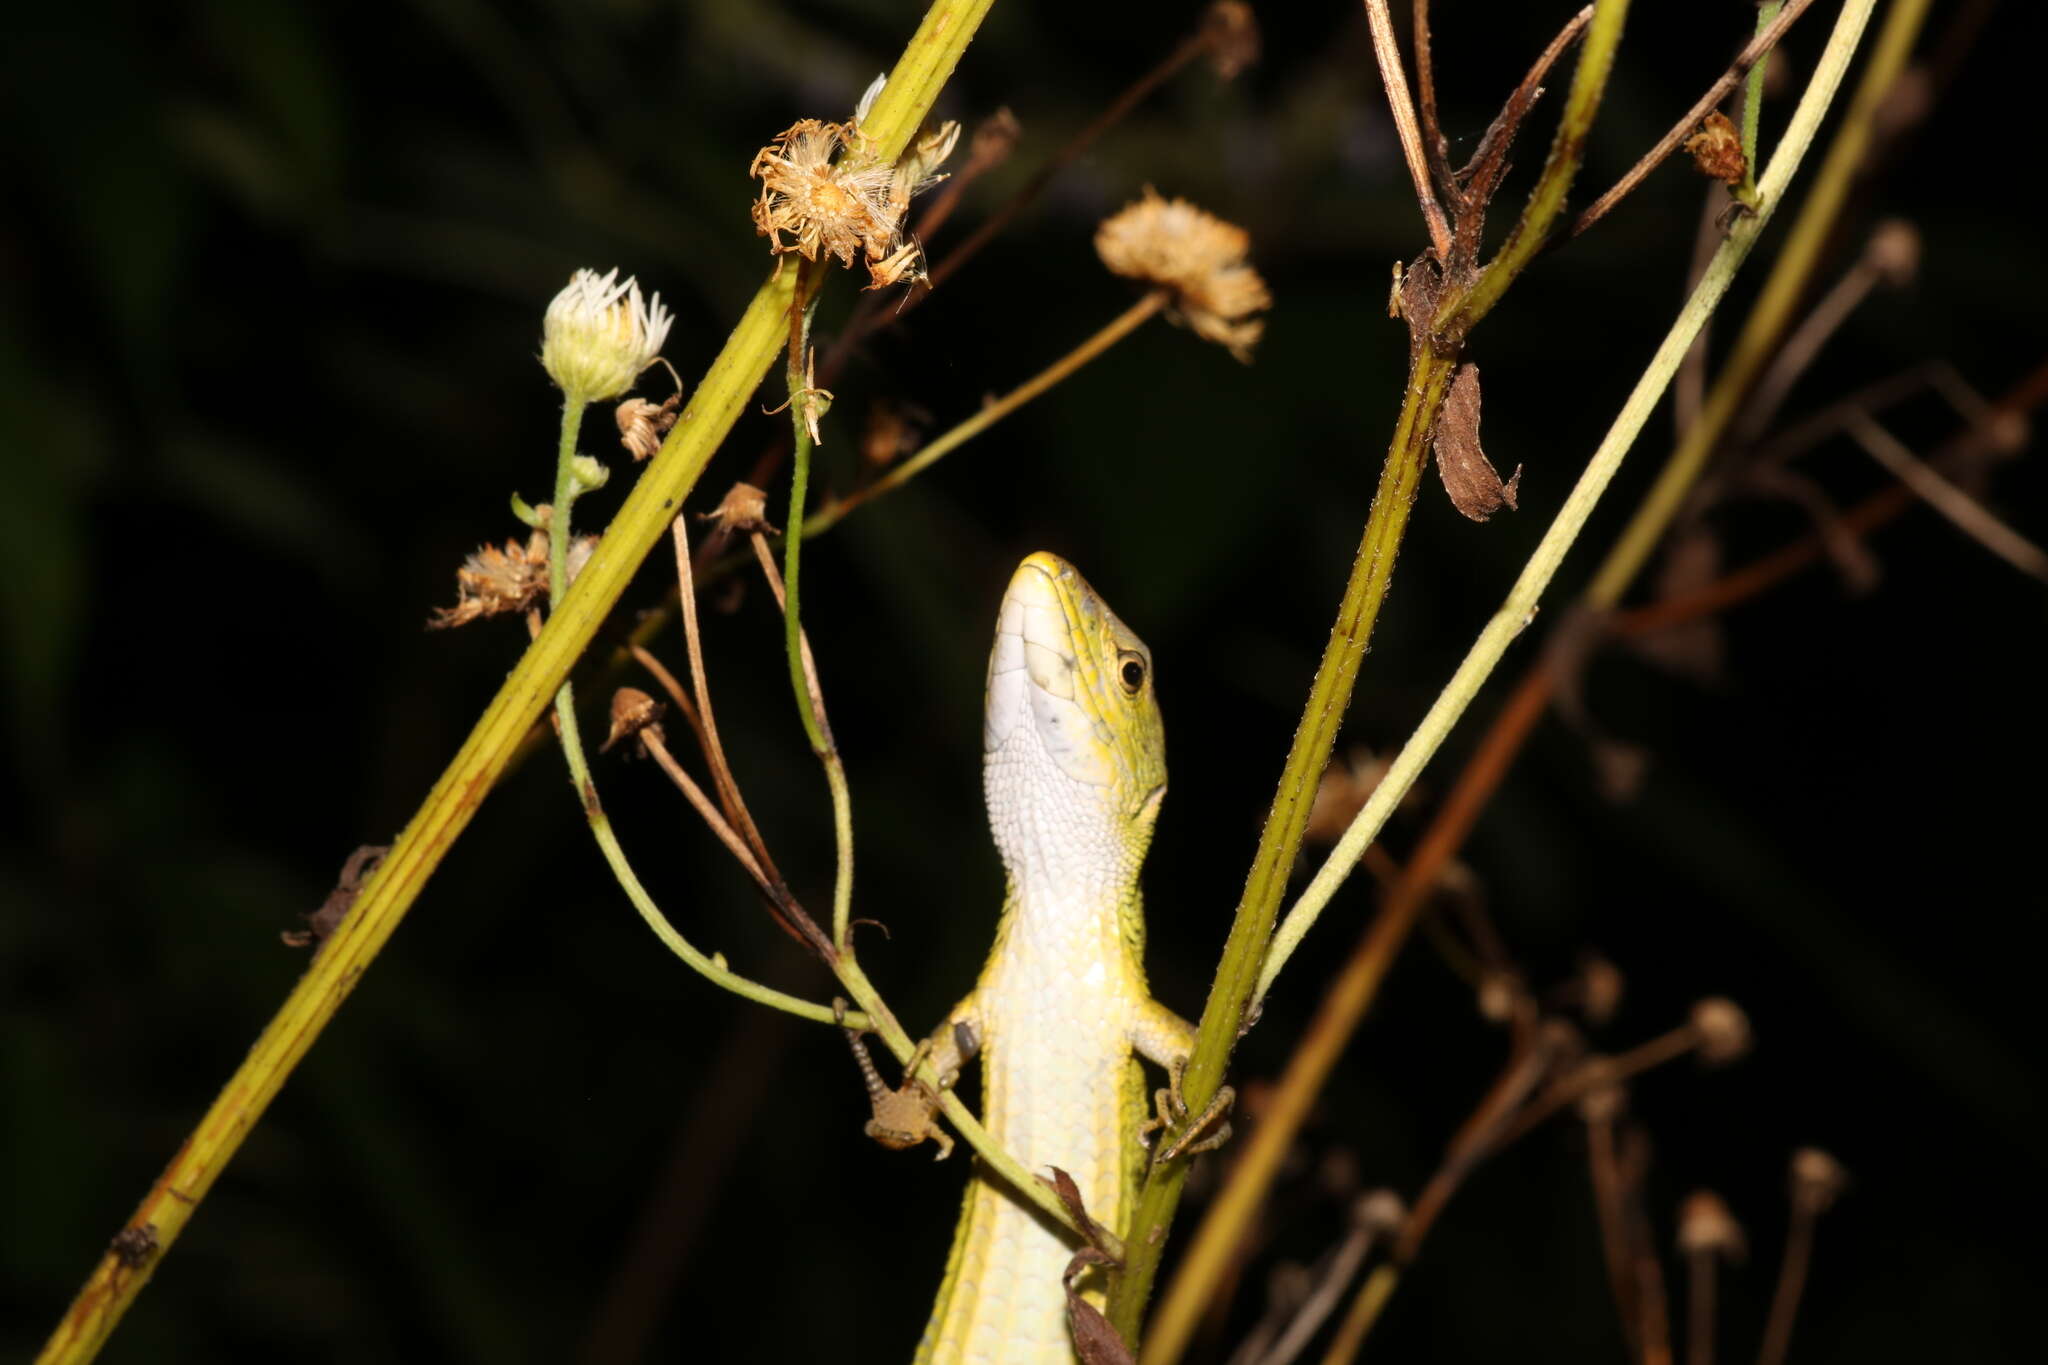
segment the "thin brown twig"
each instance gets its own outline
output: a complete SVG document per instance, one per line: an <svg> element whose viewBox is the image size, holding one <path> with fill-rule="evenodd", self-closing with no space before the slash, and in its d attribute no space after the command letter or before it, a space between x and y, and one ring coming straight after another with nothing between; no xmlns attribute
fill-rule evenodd
<svg viewBox="0 0 2048 1365"><path fill-rule="evenodd" d="M1809 1207L1795 1200L1779 1276L1756 1365L1783 1365L1811 1260L1817 1213Z"/></svg>
<svg viewBox="0 0 2048 1365"><path fill-rule="evenodd" d="M1980 545L2032 577L2048 582L2048 554L2014 530L1956 484L1949 481L1868 415L1858 415L1849 421L1848 432L1870 456L1923 501Z"/></svg>
<svg viewBox="0 0 2048 1365"><path fill-rule="evenodd" d="M1450 224L1435 192L1390 15L1387 0L1364 0L1374 51L1395 127L1416 191L1418 201L1437 259L1447 261L1452 243Z"/></svg>
<svg viewBox="0 0 2048 1365"><path fill-rule="evenodd" d="M671 523L687 654L696 704L702 723L705 757L723 804L733 813L735 826L754 851L762 867L777 887L784 881L742 797L724 751L711 704L699 628L691 554L684 517L679 513Z"/></svg>
<svg viewBox="0 0 2048 1365"><path fill-rule="evenodd" d="M1654 1234L1642 1197L1649 1157L1647 1136L1643 1129L1633 1125L1628 1131L1626 1141L1629 1200L1627 1226L1632 1245L1632 1273L1637 1291L1638 1329L1643 1365L1673 1365L1668 1301L1662 1263L1655 1246Z"/></svg>
<svg viewBox="0 0 2048 1365"><path fill-rule="evenodd" d="M1430 0L1414 0L1412 9L1411 40L1415 55L1417 92L1423 147L1435 184L1448 193L1454 185L1447 159L1447 146L1440 127L1433 67L1430 15Z"/></svg>
<svg viewBox="0 0 2048 1365"><path fill-rule="evenodd" d="M1601 1237L1603 1257L1612 1293L1631 1357L1640 1358L1641 1334L1636 1312L1637 1295L1627 1227L1625 1179L1616 1143L1615 1117L1623 1101L1620 1090L1598 1092L1584 1101L1582 1116L1586 1128L1589 1171Z"/></svg>
<svg viewBox="0 0 2048 1365"><path fill-rule="evenodd" d="M1716 1259L1718 1254L1713 1248L1691 1248L1685 1252L1688 1279L1687 1330L1687 1365L1713 1365L1716 1321Z"/></svg>
<svg viewBox="0 0 2048 1365"><path fill-rule="evenodd" d="M1681 1057L1700 1044L1700 1032L1690 1021L1618 1055L1591 1057L1555 1082L1499 1134L1496 1146L1505 1147L1522 1137L1563 1108L1608 1085L1621 1084L1650 1069Z"/></svg>
<svg viewBox="0 0 2048 1365"><path fill-rule="evenodd" d="M651 726L638 732L638 740L644 749L677 787L715 835L727 848L764 893L772 893L770 880L748 845L723 817L716 806L673 757L656 727Z"/></svg>
<svg viewBox="0 0 2048 1365"><path fill-rule="evenodd" d="M1631 192L1696 130L1701 121L1739 85L1749 70L1771 50L1795 21L1810 7L1814 0L1789 0L1777 19L1748 42L1728 69L1685 114L1634 166L1582 213L1560 240L1568 240L1585 232Z"/></svg>
<svg viewBox="0 0 2048 1365"><path fill-rule="evenodd" d="M1524 118L1544 89L1542 85L1554 65L1587 28L1594 14L1593 6L1587 4L1574 14L1541 52L1486 131L1466 166L1456 173L1456 179L1463 182L1460 232L1468 210L1475 211L1481 221L1498 181L1507 172L1507 154Z"/></svg>

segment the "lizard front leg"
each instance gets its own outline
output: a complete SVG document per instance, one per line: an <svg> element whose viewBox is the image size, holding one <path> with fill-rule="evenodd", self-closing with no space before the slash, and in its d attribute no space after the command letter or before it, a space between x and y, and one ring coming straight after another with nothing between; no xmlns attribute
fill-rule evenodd
<svg viewBox="0 0 2048 1365"><path fill-rule="evenodd" d="M1139 1140L1149 1145L1153 1134L1173 1133L1154 1155L1155 1162L1216 1149L1226 1143L1233 1132L1227 1116L1235 1100L1234 1087L1221 1086L1200 1114L1191 1119L1182 1092L1182 1080L1195 1040L1195 1029L1170 1009L1148 996L1137 1008L1130 1032L1130 1043L1143 1057L1167 1069L1171 1084L1154 1092L1155 1116L1140 1125Z"/></svg>
<svg viewBox="0 0 2048 1365"><path fill-rule="evenodd" d="M862 1129L866 1136L895 1151L910 1148L928 1140L938 1147L935 1160L944 1160L953 1153L954 1141L935 1121L940 1095L953 1085L965 1055L972 1056L972 1032L966 1024L953 1024L919 1043L905 1067L901 1084L893 1089L882 1080L859 1030L844 1027L845 1001L834 1000L834 1009L859 1068L870 1101L871 1116ZM937 1086L936 1090L917 1075L928 1061L932 1061Z"/></svg>

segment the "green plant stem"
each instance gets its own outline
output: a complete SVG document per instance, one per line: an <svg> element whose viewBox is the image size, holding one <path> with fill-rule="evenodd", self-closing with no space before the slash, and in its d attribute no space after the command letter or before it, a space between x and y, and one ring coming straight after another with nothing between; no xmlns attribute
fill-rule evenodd
<svg viewBox="0 0 2048 1365"><path fill-rule="evenodd" d="M1588 607L1602 610L1615 604L1649 558L1795 316L1805 289L1874 136L1876 111L1902 70L1928 11L1929 0L1894 0L1841 125L1814 177L1805 204L1787 236L1702 409L1593 576L1584 596ZM1783 155L1783 145L1771 159L1774 167Z"/></svg>
<svg viewBox="0 0 2048 1365"><path fill-rule="evenodd" d="M1460 297L1447 298L1438 311L1442 329L1459 336L1490 311L1518 275L1542 249L1563 210L1582 158L1584 142L1600 103L1626 19L1628 0L1599 0L1582 42L1570 91L1541 174L1518 221L1506 241L1469 290Z"/></svg>
<svg viewBox="0 0 2048 1365"><path fill-rule="evenodd" d="M1583 42L1571 92L1542 175L1501 253L1471 282L1447 281L1443 294L1413 353L1404 400L1342 601L1287 758L1205 1007L1182 1086L1191 1111L1200 1112L1218 1091L1232 1051L1254 1004L1260 973L1316 788L1348 704L1393 568L1443 400L1466 334L1488 312L1531 258L1561 211L1620 36L1628 0L1600 0ZM1108 1317L1125 1342L1138 1341L1138 1330L1187 1172L1186 1160L1155 1163L1149 1170L1126 1233L1126 1259L1112 1280ZM1175 1361L1192 1333L1199 1304L1166 1305L1141 1348L1145 1363Z"/></svg>
<svg viewBox="0 0 2048 1365"><path fill-rule="evenodd" d="M1708 265L1694 291L1504 601L1276 933L1259 978L1257 997L1262 999L1291 954L1477 692L1513 640L1534 617L1539 600L1692 343L1781 201L1848 66L1875 0L1847 0L1812 79L1760 184L1758 210L1737 222Z"/></svg>
<svg viewBox="0 0 2048 1365"><path fill-rule="evenodd" d="M1740 137L1744 161L1744 179L1738 195L1745 203L1753 203L1756 193L1756 172L1760 112L1763 97L1766 69L1771 59L1768 55L1753 66L1745 78ZM1757 8L1756 31L1760 34L1774 22L1783 7L1783 0L1761 0Z"/></svg>
<svg viewBox="0 0 2048 1365"><path fill-rule="evenodd" d="M674 926L640 882L610 824L589 767L574 703L573 684L565 680L555 694L554 713L559 739L571 781L592 834L614 876L641 918L669 950L714 984L744 998L822 1024L839 1022L829 1006L797 998L732 972L719 954L707 955L690 943ZM573 537L573 506L581 491L572 471L575 446L586 404L578 395L564 397L554 498L548 523L551 605L559 603L567 588L566 556ZM844 1022L850 1027L867 1027L867 1017L848 1015Z"/></svg>
<svg viewBox="0 0 2048 1365"><path fill-rule="evenodd" d="M395 930L507 766L524 738L674 515L779 353L785 339L790 280L772 276L757 292L657 454L621 507L598 550L514 668L342 921L125 1224L150 1228L157 1250L139 1260L105 1251L46 1344L38 1365L74 1365L94 1358L258 1119ZM899 157L979 26L993 0L934 0L865 125L881 156Z"/></svg>
<svg viewBox="0 0 2048 1365"><path fill-rule="evenodd" d="M854 845L850 793L843 762L827 720L814 665L801 627L799 580L803 534L799 531L785 536L783 608L787 662L800 716L807 736L825 773L832 807L835 839L835 871L832 917L832 942L838 953L851 954L849 927L854 865ZM792 308L787 380L793 434L791 502L787 525L801 529L812 457L811 412L816 396L809 386L808 354L810 322L816 299L808 263L798 263L797 302Z"/></svg>

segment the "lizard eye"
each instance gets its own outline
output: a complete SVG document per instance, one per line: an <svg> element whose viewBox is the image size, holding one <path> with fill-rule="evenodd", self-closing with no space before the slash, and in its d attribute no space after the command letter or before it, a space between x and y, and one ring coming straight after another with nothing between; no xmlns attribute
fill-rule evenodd
<svg viewBox="0 0 2048 1365"><path fill-rule="evenodd" d="M1119 670L1120 681L1126 693L1135 696L1143 686L1146 674L1146 667L1142 657L1133 652L1126 651L1123 655Z"/></svg>

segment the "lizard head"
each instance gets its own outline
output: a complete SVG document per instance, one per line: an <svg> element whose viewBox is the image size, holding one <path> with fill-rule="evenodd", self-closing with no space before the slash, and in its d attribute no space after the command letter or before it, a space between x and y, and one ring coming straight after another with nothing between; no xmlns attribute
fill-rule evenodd
<svg viewBox="0 0 2048 1365"><path fill-rule="evenodd" d="M1042 856L1050 845L1111 855L1134 872L1148 842L1166 786L1163 726L1154 691L1151 653L1069 563L1041 551L1024 559L1005 590L989 665L984 730L985 783L998 842L1014 867L1027 842Z"/></svg>

